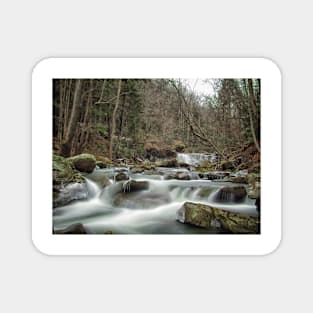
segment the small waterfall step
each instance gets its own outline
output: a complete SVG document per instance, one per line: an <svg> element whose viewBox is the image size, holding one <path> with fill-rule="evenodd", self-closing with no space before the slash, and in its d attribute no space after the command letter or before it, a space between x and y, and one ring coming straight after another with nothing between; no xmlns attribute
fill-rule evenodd
<svg viewBox="0 0 313 313"><path fill-rule="evenodd" d="M177 161L180 163L184 163L190 165L197 165L201 163L202 162L207 161L210 159L210 155L201 153L178 153L177 156Z"/></svg>
<svg viewBox="0 0 313 313"><path fill-rule="evenodd" d="M88 193L88 199L94 198L101 194L101 189L99 185L95 182L85 177L86 184Z"/></svg>

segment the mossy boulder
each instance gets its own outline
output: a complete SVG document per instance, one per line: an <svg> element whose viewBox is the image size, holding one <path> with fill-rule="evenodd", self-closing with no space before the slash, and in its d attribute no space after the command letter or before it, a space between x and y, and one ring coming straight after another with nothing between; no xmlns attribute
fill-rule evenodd
<svg viewBox="0 0 313 313"><path fill-rule="evenodd" d="M177 212L176 217L177 220L182 223L189 224L208 229L217 231L217 233L222 232L226 232L234 234L260 234L260 224L259 217L249 216L241 214L234 213L219 209L209 206L190 202L186 202Z"/></svg>
<svg viewBox="0 0 313 313"><path fill-rule="evenodd" d="M115 181L124 181L129 179L129 177L127 173L123 172L120 172L116 174L115 177Z"/></svg>
<svg viewBox="0 0 313 313"><path fill-rule="evenodd" d="M53 207L63 206L69 203L74 200L82 199L86 199L88 194L86 185L83 176L74 169L72 164L66 159L60 156L53 155Z"/></svg>
<svg viewBox="0 0 313 313"><path fill-rule="evenodd" d="M53 155L53 182L54 186L59 185L65 185L68 183L80 182L84 182L82 175L77 172L69 161L61 156Z"/></svg>
<svg viewBox="0 0 313 313"><path fill-rule="evenodd" d="M75 169L81 172L90 173L95 169L96 165L96 159L94 155L90 154L80 154L67 159L68 161L72 163Z"/></svg>

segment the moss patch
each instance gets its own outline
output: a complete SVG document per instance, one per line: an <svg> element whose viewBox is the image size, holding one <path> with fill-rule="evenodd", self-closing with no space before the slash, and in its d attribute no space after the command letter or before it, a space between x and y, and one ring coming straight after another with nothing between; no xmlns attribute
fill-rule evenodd
<svg viewBox="0 0 313 313"><path fill-rule="evenodd" d="M73 183L78 182L76 183L84 182L84 178L76 171L75 170L70 162L66 159L60 156L54 155L53 156L53 188L57 190L56 186L62 185L66 185L69 183Z"/></svg>

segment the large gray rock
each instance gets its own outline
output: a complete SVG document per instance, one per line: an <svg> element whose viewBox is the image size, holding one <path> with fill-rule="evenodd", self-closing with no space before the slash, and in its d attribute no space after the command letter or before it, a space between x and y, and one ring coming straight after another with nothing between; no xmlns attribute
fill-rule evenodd
<svg viewBox="0 0 313 313"><path fill-rule="evenodd" d="M92 173L87 175L86 174L86 179L87 178L97 183L103 188L109 186L111 184L109 178L108 179L108 174L99 170L97 170Z"/></svg>
<svg viewBox="0 0 313 313"><path fill-rule="evenodd" d="M234 202L236 203L244 201L245 198L247 194L246 190L244 186L224 186L218 190L214 198L214 201L224 203L230 202Z"/></svg>
<svg viewBox="0 0 313 313"><path fill-rule="evenodd" d="M90 173L95 169L96 165L96 158L91 154L81 154L67 159L68 161L72 163L76 170L80 171L81 172Z"/></svg>
<svg viewBox="0 0 313 313"><path fill-rule="evenodd" d="M53 208L54 208L66 205L75 200L82 200L87 199L88 195L88 190L86 184L87 183L70 183L65 186L65 187L61 188L56 191L53 192Z"/></svg>
<svg viewBox="0 0 313 313"><path fill-rule="evenodd" d="M123 192L130 192L139 191L148 190L149 188L149 183L146 181L142 181L130 180L123 183Z"/></svg>
<svg viewBox="0 0 313 313"><path fill-rule="evenodd" d="M186 202L177 212L176 217L177 221L182 223L189 224L204 228L211 230L215 230L217 233L222 232L226 232L236 234L256 234L260 233L260 222L258 217L254 217L250 216L233 213L201 204Z"/></svg>
<svg viewBox="0 0 313 313"><path fill-rule="evenodd" d="M127 173L123 172L118 172L120 173L117 173L115 177L115 181L124 181L129 179L129 177Z"/></svg>

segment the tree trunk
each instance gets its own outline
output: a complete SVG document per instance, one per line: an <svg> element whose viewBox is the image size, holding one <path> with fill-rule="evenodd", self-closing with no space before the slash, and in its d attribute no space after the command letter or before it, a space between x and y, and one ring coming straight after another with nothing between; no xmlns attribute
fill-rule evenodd
<svg viewBox="0 0 313 313"><path fill-rule="evenodd" d="M114 136L116 125L116 120L115 122L116 116L117 110L118 110L120 94L121 90L121 85L122 81L120 78L118 81L118 87L116 100L115 105L112 116L111 130L110 133L109 152L109 157L112 161L113 151L113 146Z"/></svg>
<svg viewBox="0 0 313 313"><path fill-rule="evenodd" d="M64 121L62 137L62 141L65 139L68 127L69 119L70 102L71 96L72 83L72 79L71 78L68 82L67 87L67 93L65 97L64 112Z"/></svg>
<svg viewBox="0 0 313 313"><path fill-rule="evenodd" d="M63 120L64 110L63 95L66 91L63 85L63 80L60 80L59 83L59 110L58 129L58 141L61 145L63 138L63 132L64 118Z"/></svg>
<svg viewBox="0 0 313 313"><path fill-rule="evenodd" d="M81 135L80 139L79 152L81 153L85 148L88 142L89 135L90 131L90 113L92 105L93 93L93 82L92 78L89 82L89 88L90 88L87 100L86 110L85 111L82 124Z"/></svg>
<svg viewBox="0 0 313 313"><path fill-rule="evenodd" d="M260 147L257 140L256 135L254 124L254 122L253 113L256 112L256 108L254 95L252 81L251 79L248 79L249 97L248 109L249 113L250 125L251 130L254 143L258 151L260 152Z"/></svg>
<svg viewBox="0 0 313 313"><path fill-rule="evenodd" d="M119 131L117 147L117 151L119 151L120 141L121 143L121 138L123 134L124 119L124 115L126 99L126 93L123 93L122 97L121 106L121 110L119 124ZM125 80L124 83L124 88L125 90L125 85L127 82L127 80Z"/></svg>
<svg viewBox="0 0 313 313"><path fill-rule="evenodd" d="M76 126L79 117L80 109L80 105L82 89L82 79L77 79L75 85L75 89L74 93L73 104L70 118L66 134L65 140L62 145L61 150L61 154L65 157L69 157L71 153L71 149L73 140L74 138Z"/></svg>

